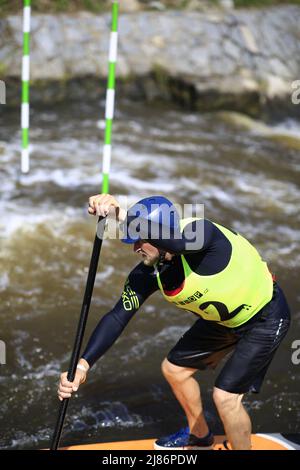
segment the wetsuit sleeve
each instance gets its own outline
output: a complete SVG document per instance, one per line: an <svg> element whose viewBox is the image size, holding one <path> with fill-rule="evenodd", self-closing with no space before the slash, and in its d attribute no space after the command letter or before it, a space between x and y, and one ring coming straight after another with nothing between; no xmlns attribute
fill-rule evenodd
<svg viewBox="0 0 300 470"><path fill-rule="evenodd" d="M91 367L114 343L119 337L130 320L148 297L158 289L157 280L152 267L148 267L141 263L133 269L125 283L124 289L120 298L112 310L104 315L93 332L82 356L88 363Z"/></svg>
<svg viewBox="0 0 300 470"><path fill-rule="evenodd" d="M216 231L218 231L217 227L210 221L206 219L201 219L192 222L187 225L182 233L178 233L167 239L157 240L149 240L149 242L158 248L177 255L200 252L206 250L210 245L214 237Z"/></svg>

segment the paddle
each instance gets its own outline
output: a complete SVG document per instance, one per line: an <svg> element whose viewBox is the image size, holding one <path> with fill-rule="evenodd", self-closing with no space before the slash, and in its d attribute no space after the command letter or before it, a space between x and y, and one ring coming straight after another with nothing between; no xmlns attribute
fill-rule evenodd
<svg viewBox="0 0 300 470"><path fill-rule="evenodd" d="M107 194L109 190L109 176L111 156L111 148L112 126L114 114L115 88L115 73L117 58L119 0L112 0L112 18L110 39L108 65L108 75L106 97L105 122L105 131L103 151L102 191ZM73 382L75 376L81 348L91 300L97 269L105 226L105 218L99 216L97 231L95 238L86 285L75 341L70 364L67 377L68 381ZM64 399L61 403L57 421L50 448L52 450L57 450L62 432L65 417L69 401L69 399Z"/></svg>
<svg viewBox="0 0 300 470"><path fill-rule="evenodd" d="M81 311L78 325L73 350L67 376L68 381L73 382L75 376L86 325L94 286L102 243L105 226L105 218L99 217L97 226L97 230L94 242L93 248L86 285ZM59 443L63 427L65 417L69 401L68 397L61 402L55 429L52 439L50 450L57 450Z"/></svg>

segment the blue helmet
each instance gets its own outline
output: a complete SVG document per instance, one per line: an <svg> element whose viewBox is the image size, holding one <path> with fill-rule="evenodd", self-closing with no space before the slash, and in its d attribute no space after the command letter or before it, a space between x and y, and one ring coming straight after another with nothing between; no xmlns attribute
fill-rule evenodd
<svg viewBox="0 0 300 470"><path fill-rule="evenodd" d="M124 238L121 240L125 243L132 244L141 239L149 241L153 240L166 239L173 237L175 233L180 233L179 215L175 207L171 201L162 196L151 196L143 199L136 203L128 210L126 218L124 222Z"/></svg>

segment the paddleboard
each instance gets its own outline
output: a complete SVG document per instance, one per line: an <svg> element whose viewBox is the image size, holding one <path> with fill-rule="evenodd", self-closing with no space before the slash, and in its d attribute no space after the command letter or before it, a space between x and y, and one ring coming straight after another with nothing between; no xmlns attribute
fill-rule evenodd
<svg viewBox="0 0 300 470"><path fill-rule="evenodd" d="M251 438L252 446L252 450L300 450L300 434L252 434ZM145 440L138 440L114 442L77 445L66 447L63 450L133 450L154 450L154 445L155 439L149 439ZM215 441L213 450L231 450L227 448L225 436L215 436Z"/></svg>

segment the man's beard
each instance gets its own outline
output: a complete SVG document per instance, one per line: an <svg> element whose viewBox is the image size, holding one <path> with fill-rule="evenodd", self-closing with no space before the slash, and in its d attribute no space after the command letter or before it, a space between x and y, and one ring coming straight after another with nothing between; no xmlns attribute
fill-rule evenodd
<svg viewBox="0 0 300 470"><path fill-rule="evenodd" d="M143 260L143 264L146 266L151 267L155 265L158 261L159 260L159 256L155 256L157 257L150 258L148 257Z"/></svg>

